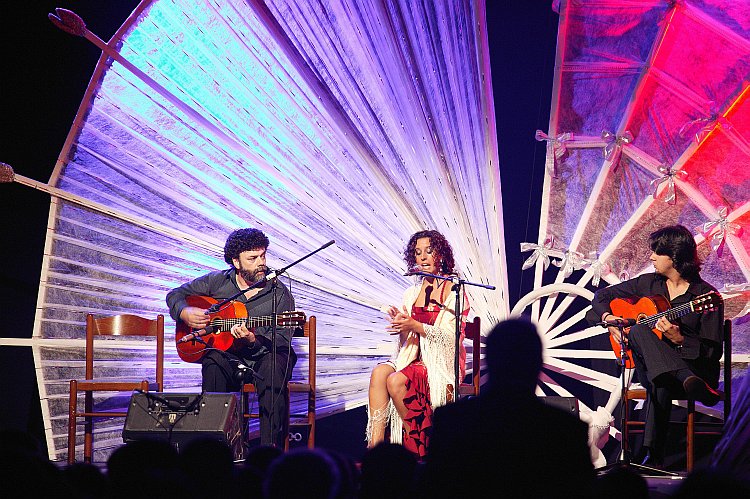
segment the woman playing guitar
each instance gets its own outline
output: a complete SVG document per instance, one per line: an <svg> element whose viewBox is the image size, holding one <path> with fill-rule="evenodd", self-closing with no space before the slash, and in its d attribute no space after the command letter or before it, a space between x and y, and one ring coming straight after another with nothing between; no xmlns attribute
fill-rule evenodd
<svg viewBox="0 0 750 499"><path fill-rule="evenodd" d="M688 314L678 319L669 319L667 315L661 316L652 325L636 324L627 332L626 343L630 347L638 378L648 393L642 464L662 465L668 424L673 398L684 398L686 394L708 405L715 405L720 398L714 389L718 384L720 359L722 355L723 307L719 301L717 309L699 314ZM622 317L613 313L612 301L617 299L633 301L643 297L659 297L671 307L678 307L708 293L716 293L715 289L700 277L700 263L697 256L697 249L692 233L682 225L664 227L651 234L649 240L654 271L597 291L591 306L597 318L610 323L618 319L636 317ZM619 343L620 329L609 327L614 343Z"/></svg>

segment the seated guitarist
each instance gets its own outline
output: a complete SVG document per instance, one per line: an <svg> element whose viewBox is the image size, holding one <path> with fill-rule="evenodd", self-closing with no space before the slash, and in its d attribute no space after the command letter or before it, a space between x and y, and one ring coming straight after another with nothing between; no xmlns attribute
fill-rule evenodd
<svg viewBox="0 0 750 499"><path fill-rule="evenodd" d="M259 401L261 445L283 446L287 431L286 427L287 419L286 390L297 357L291 346L291 329L277 327L275 376L272 375L272 350L271 327L257 327L251 330L245 324L233 325L230 332L235 339L231 348L225 352L209 348L202 358L202 391L217 392L239 391L242 381L252 381L256 386ZM202 329L210 323L205 309L188 306L186 298L192 295L200 295L221 300L229 298L263 278L267 274L266 257L269 240L261 230L247 228L234 231L227 238L224 249L224 259L231 267L225 270L211 272L170 291L166 298L172 318L183 322L195 329ZM236 299L245 305L249 318L272 315L272 285L269 280L264 286L250 290ZM294 302L288 287L276 281L277 312L294 310ZM242 380L242 373L237 366L241 363L249 367L258 375L253 379ZM270 391L273 377L275 392Z"/></svg>
<svg viewBox="0 0 750 499"><path fill-rule="evenodd" d="M662 340L647 326L640 324L632 326L626 340L631 349L638 378L647 391L646 418L641 464L662 465L672 398L684 398L686 394L706 405L715 405L720 398L714 389L718 384L723 332L723 306L716 310L700 314L689 314L672 322L661 316L655 326L663 335ZM693 235L686 227L676 225L661 228L650 235L649 242L652 253L650 257L655 271L597 291L592 304L593 312L603 321L622 319L611 313L610 302L616 298L645 297L660 295L667 299L672 307L688 302L705 293L716 290L699 276L700 264ZM609 331L619 343L620 334L618 328L610 327Z"/></svg>

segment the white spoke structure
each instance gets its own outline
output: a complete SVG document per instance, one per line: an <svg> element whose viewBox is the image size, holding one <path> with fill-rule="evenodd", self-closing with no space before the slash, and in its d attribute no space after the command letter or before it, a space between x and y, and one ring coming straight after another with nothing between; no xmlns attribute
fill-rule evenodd
<svg viewBox="0 0 750 499"><path fill-rule="evenodd" d="M693 230L703 264L702 277L723 291L726 318L735 319L748 314L750 267L748 230L750 203L750 100L750 31L745 27L750 5L748 0L708 2L639 2L564 0L554 3L560 17L549 129L537 132L537 139L547 143L547 170L544 183L538 243L522 245L535 251L523 268L535 267L535 289L512 309L515 314L527 309L545 339L545 371L539 387L547 392L579 394L559 386L564 381L612 392L604 408L611 413L620 397L619 379L591 368L614 355L606 346L601 352L588 346L603 343L604 328L588 328L583 318L591 293L601 284L612 284L650 270L648 235L659 227L679 223ZM746 366L750 351L750 321L734 321L733 361ZM721 417L720 411L699 406L700 411Z"/></svg>

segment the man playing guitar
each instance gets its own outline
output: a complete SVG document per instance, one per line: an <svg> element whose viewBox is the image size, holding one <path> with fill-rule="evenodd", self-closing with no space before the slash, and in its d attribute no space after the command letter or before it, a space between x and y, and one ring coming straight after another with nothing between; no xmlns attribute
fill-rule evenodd
<svg viewBox="0 0 750 499"><path fill-rule="evenodd" d="M669 320L662 315L655 324L656 332L662 335L661 340L647 324L634 324L625 338L631 352L639 380L647 391L646 419L641 464L662 465L668 425L673 398L684 398L686 394L706 405L715 405L720 399L714 388L718 386L719 361L722 356L723 307L720 303L716 309L700 314L690 314L678 319ZM611 323L622 318L612 313L611 302L619 298L662 296L674 307L689 302L699 296L716 290L699 276L700 266L695 241L690 231L682 225L663 227L650 235L649 242L652 253L650 257L655 271L597 291L591 305L597 319ZM610 327L609 332L618 343L621 331L616 327Z"/></svg>
<svg viewBox="0 0 750 499"><path fill-rule="evenodd" d="M286 389L297 357L291 346L292 329L281 327L277 328L275 373L273 373L271 326L248 328L243 320L228 329L234 339L229 349L207 348L198 359L202 365L202 391L223 392L238 391L244 381L254 383L259 396L261 445L283 446L286 433L285 427L287 420ZM207 309L189 305L192 297L208 297L219 301L230 298L267 275L266 252L270 241L261 230L254 229L239 229L229 235L224 246L224 258L230 269L211 272L170 291L166 299L172 318L196 330L208 327L211 319ZM235 299L245 306L248 318L272 315L273 290L271 286L276 285L276 313L294 310L294 301L287 287L280 282L267 281L263 286L252 289ZM240 364L249 367L257 374L253 379L244 379ZM212 339L205 336L192 341L212 346ZM271 391L272 377L275 391Z"/></svg>

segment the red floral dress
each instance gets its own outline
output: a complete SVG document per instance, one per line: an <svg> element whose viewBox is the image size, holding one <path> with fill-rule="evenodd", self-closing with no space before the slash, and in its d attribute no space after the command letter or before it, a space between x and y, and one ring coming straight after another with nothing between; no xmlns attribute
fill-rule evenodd
<svg viewBox="0 0 750 499"><path fill-rule="evenodd" d="M403 419L405 426L403 444L405 448L415 454L421 462L426 456L431 432L432 407L430 400L427 370L422 360L418 359L400 371L406 376L406 393L403 400L407 410L406 415ZM412 306L412 317L419 322L433 326L440 310L430 310L425 307Z"/></svg>

